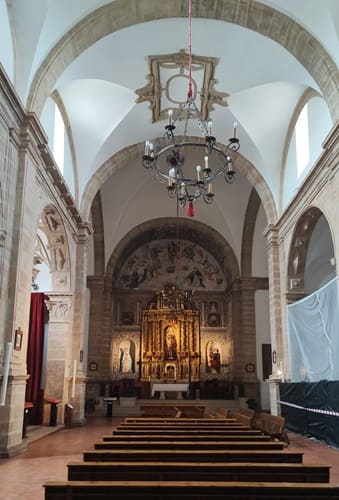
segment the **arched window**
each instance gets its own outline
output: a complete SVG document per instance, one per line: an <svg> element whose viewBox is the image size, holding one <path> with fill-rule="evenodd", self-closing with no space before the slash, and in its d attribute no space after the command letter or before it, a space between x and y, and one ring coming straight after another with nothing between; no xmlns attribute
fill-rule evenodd
<svg viewBox="0 0 339 500"><path fill-rule="evenodd" d="M53 154L56 162L62 174L64 173L65 153L65 127L64 122L59 109L55 103L54 116L54 123L53 146Z"/></svg>
<svg viewBox="0 0 339 500"><path fill-rule="evenodd" d="M297 120L295 128L295 140L296 154L297 174L299 178L304 171L308 164L310 159L309 136L308 108L308 104L307 103L302 110Z"/></svg>

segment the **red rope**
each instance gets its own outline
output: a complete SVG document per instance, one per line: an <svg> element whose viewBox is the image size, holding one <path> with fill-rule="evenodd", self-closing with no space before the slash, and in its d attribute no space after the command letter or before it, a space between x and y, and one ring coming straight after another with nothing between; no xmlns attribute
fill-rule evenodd
<svg viewBox="0 0 339 500"><path fill-rule="evenodd" d="M188 94L188 98L192 98L193 94L192 85L192 4L191 0L188 0L189 8L188 16L189 18L189 70L189 75Z"/></svg>

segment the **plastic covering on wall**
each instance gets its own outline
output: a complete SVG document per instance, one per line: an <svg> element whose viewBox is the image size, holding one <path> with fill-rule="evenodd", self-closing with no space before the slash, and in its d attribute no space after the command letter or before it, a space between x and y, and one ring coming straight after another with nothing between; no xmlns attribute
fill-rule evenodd
<svg viewBox="0 0 339 500"><path fill-rule="evenodd" d="M316 382L322 380L339 380L339 332L338 321L339 315L338 292L338 279L335 278L319 290L303 299L288 306L289 341L290 375L291 382Z"/></svg>
<svg viewBox="0 0 339 500"><path fill-rule="evenodd" d="M313 383L290 383L281 384L280 389L281 414L286 418L286 427L292 431L301 434L314 437L327 443L333 446L339 447L339 381L330 381L325 380Z"/></svg>

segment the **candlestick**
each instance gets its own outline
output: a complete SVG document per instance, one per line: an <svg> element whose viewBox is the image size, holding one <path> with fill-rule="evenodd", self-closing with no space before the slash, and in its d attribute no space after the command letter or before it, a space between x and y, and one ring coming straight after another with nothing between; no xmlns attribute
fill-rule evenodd
<svg viewBox="0 0 339 500"><path fill-rule="evenodd" d="M172 186L174 182L176 172L174 167L173 167L169 169L169 176L168 180L169 182L169 186Z"/></svg>
<svg viewBox="0 0 339 500"><path fill-rule="evenodd" d="M238 123L235 121L233 124L233 138L236 138L236 131Z"/></svg>
<svg viewBox="0 0 339 500"><path fill-rule="evenodd" d="M76 376L77 362L78 361L74 360L73 369L72 387L72 398L76 397L75 396L75 388Z"/></svg>
<svg viewBox="0 0 339 500"><path fill-rule="evenodd" d="M171 125L172 125L172 121L173 111L174 110L170 109L168 111L168 124Z"/></svg>
<svg viewBox="0 0 339 500"><path fill-rule="evenodd" d="M8 342L6 345L5 359L3 373L3 377L1 390L0 399L0 406L4 406L5 404L7 390L8 380L9 368L11 356L12 348L12 342Z"/></svg>
<svg viewBox="0 0 339 500"><path fill-rule="evenodd" d="M201 166L199 165L196 166L197 178L197 179L199 183L200 179Z"/></svg>
<svg viewBox="0 0 339 500"><path fill-rule="evenodd" d="M208 135L211 136L212 134L212 125L213 125L212 121L208 121L207 125L208 129Z"/></svg>

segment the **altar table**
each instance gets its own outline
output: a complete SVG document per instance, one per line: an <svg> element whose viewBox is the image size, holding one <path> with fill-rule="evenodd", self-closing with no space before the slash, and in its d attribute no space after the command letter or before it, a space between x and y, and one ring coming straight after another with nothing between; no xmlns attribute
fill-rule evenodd
<svg viewBox="0 0 339 500"><path fill-rule="evenodd" d="M177 392L177 397L178 399L182 399L182 392L188 392L189 388L189 384L187 383L180 383L176 384L168 383L164 384L158 383L156 383L152 385L152 397L154 396L155 392L160 392L160 399L165 399L165 392Z"/></svg>

